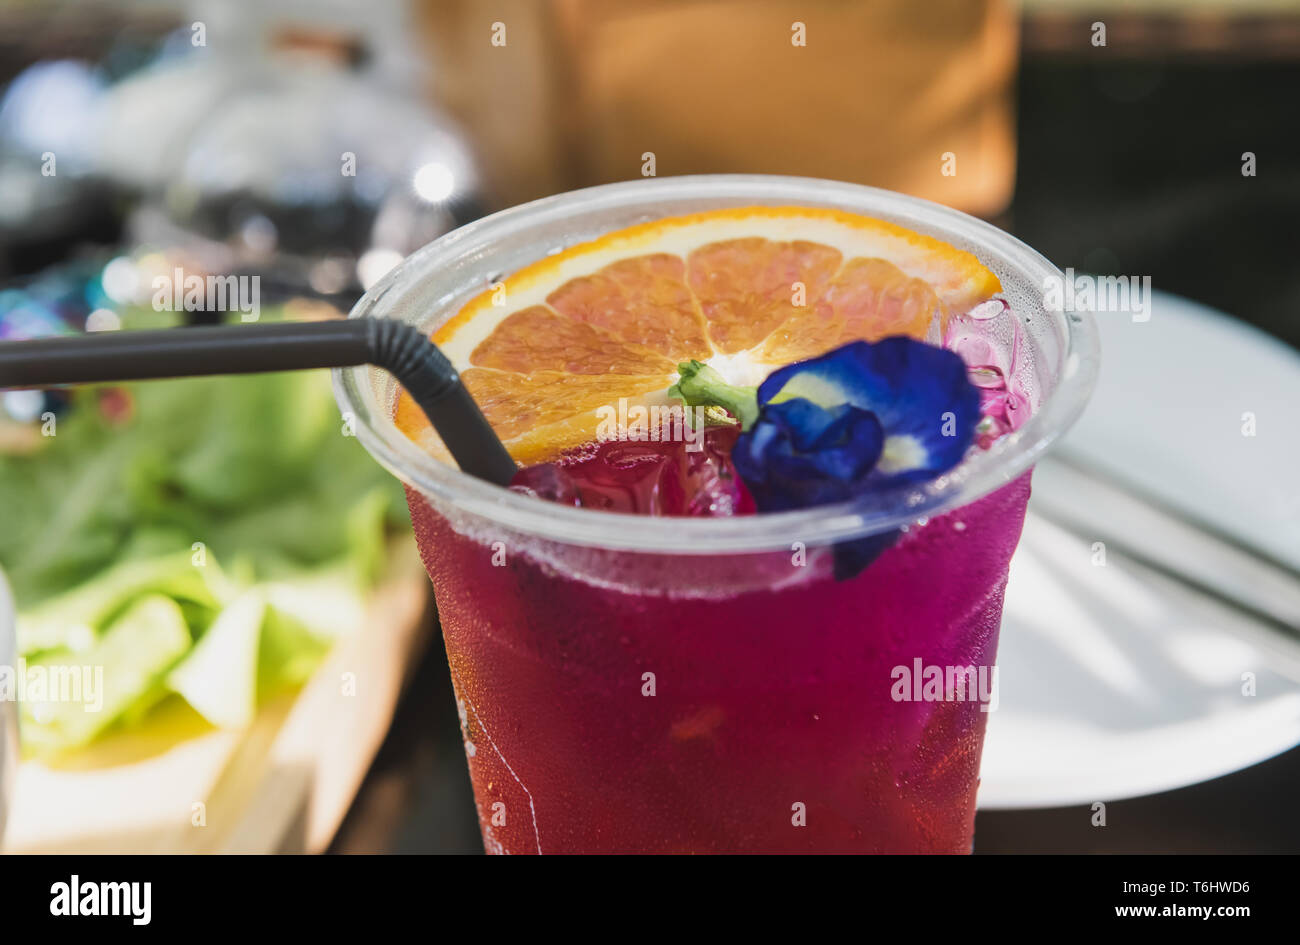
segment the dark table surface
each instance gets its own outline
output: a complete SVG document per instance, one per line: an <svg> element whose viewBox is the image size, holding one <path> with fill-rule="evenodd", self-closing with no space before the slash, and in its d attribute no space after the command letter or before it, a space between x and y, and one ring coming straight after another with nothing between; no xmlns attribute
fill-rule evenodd
<svg viewBox="0 0 1300 945"><path fill-rule="evenodd" d="M1058 264L1084 271L1151 276L1153 287L1217 307L1300 348L1300 130L1295 103L1300 84L1300 58L1204 58L1168 54L1140 56L1030 50L1024 56L1019 83L1019 166L1014 204L998 222ZM976 852L1129 853L1300 853L1300 812L1293 800L1300 781L1300 748L1244 771L1177 791L1107 804L1106 827L1093 827L1090 807L982 813L977 817ZM396 714L395 722L332 848L338 852L482 852L445 658L436 636ZM1256 154L1257 177L1241 176L1242 153Z"/></svg>

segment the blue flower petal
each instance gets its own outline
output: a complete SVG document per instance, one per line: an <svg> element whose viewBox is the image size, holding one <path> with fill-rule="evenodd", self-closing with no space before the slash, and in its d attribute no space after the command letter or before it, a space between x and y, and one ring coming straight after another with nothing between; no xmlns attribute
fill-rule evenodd
<svg viewBox="0 0 1300 945"><path fill-rule="evenodd" d="M862 491L881 454L884 434L875 415L848 404L825 408L799 398L768 405L754 426L739 437L731 458L761 511L777 511L843 501Z"/></svg>
<svg viewBox="0 0 1300 945"><path fill-rule="evenodd" d="M970 384L964 362L953 352L905 337L891 337L876 343L853 342L819 358L782 367L769 376L757 390L760 413L797 397L827 409L844 403L874 414L885 431L881 460L871 475L875 488L929 479L957 465L971 444L980 409L979 392Z"/></svg>
<svg viewBox="0 0 1300 945"><path fill-rule="evenodd" d="M832 562L833 574L836 580L842 581L854 577L863 570L882 553L894 544L902 533L898 529L867 536L863 538L838 542L834 545Z"/></svg>

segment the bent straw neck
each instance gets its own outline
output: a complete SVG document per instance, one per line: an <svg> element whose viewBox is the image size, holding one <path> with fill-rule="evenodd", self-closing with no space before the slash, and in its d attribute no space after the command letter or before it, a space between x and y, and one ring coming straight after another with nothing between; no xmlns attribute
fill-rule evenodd
<svg viewBox="0 0 1300 945"><path fill-rule="evenodd" d="M508 485L518 468L445 355L412 325L390 319L356 318L346 320L184 328L90 334L0 343L0 389L357 366L365 363L389 371L418 403L464 473L501 485Z"/></svg>

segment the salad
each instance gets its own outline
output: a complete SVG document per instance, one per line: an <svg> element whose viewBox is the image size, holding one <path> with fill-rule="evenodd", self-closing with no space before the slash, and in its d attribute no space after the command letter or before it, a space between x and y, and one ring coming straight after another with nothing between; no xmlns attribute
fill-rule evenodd
<svg viewBox="0 0 1300 945"><path fill-rule="evenodd" d="M267 698L306 681L338 636L360 626L365 595L381 572L389 533L408 527L400 485L372 461L343 425L332 400L327 372L159 381L76 391L66 412L45 412L21 449L0 453L0 563L9 576L19 607L15 685L22 685L21 718L24 752L46 758L68 754L115 730L143 724L162 703L179 698L215 727L243 726ZM82 690L67 698L72 682Z"/></svg>

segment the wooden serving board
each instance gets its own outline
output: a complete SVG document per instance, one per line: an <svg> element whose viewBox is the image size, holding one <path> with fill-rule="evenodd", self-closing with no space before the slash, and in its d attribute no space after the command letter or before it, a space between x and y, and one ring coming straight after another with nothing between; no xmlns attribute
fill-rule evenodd
<svg viewBox="0 0 1300 945"><path fill-rule="evenodd" d="M411 541L407 538L390 553L389 579L377 588L367 607L364 625L338 641L326 660L302 689L266 704L246 730L215 730L177 697L155 711L146 727L105 739L58 769L30 760L19 766L3 851L19 853L224 853L321 852L328 846L384 738L409 671L428 640L428 582Z"/></svg>

